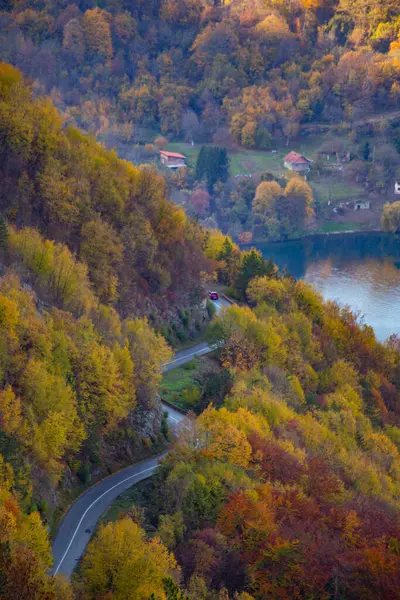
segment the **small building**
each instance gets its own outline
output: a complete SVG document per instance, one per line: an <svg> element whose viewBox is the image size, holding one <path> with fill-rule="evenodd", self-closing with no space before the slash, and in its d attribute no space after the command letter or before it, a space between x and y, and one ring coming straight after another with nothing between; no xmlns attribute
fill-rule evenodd
<svg viewBox="0 0 400 600"><path fill-rule="evenodd" d="M400 181L397 181L395 182L394 191L396 195L400 195Z"/></svg>
<svg viewBox="0 0 400 600"><path fill-rule="evenodd" d="M169 168L174 169L186 166L185 161L185 156L179 153L164 151L166 150L160 150L160 158L161 164Z"/></svg>
<svg viewBox="0 0 400 600"><path fill-rule="evenodd" d="M308 159L302 155L292 151L284 159L284 166L288 169L298 172L309 171L310 167L312 161Z"/></svg>
<svg viewBox="0 0 400 600"><path fill-rule="evenodd" d="M359 201L355 201L354 204L354 210L365 210L370 209L371 205L370 201L368 200L361 200Z"/></svg>

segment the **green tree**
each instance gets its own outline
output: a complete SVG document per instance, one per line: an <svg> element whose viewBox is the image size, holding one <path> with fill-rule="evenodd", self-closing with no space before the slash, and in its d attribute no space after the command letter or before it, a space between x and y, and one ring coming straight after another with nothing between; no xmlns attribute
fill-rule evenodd
<svg viewBox="0 0 400 600"><path fill-rule="evenodd" d="M250 281L253 277L261 277L265 275L274 276L277 270L274 264L270 261L265 261L260 251L253 249L243 253L242 257L241 266L235 282L235 287L240 293L242 297L244 297Z"/></svg>
<svg viewBox="0 0 400 600"><path fill-rule="evenodd" d="M199 182L205 178L207 182L208 191L212 193L215 184L219 181L225 182L229 175L229 160L226 148L214 147L209 147L203 146L200 151L196 165L196 178Z"/></svg>
<svg viewBox="0 0 400 600"><path fill-rule="evenodd" d="M0 215L0 257L2 253L4 254L7 249L8 245L8 229L6 224L3 218Z"/></svg>

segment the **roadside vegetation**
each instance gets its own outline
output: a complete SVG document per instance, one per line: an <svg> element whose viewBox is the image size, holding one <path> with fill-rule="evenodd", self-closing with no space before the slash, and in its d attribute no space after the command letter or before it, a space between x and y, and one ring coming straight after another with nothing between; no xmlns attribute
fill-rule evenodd
<svg viewBox="0 0 400 600"><path fill-rule="evenodd" d="M229 282L248 305L234 305L221 312L209 325L208 342L219 345L219 371L229 373L230 381L221 401L212 400L197 419L189 420L155 476L134 493L135 508L119 506L121 519L130 518L145 528L151 538L159 538L180 563L180 589L190 598L263 600L268 597L346 599L399 597L398 511L400 452L400 399L396 385L400 366L399 341L395 335L385 344L378 343L371 328L361 324L348 308L341 309L333 302L325 302L310 286L274 272L256 275L258 264L253 256L246 289L241 289L242 278L233 270L233 258L219 261L218 278ZM210 240L210 248L222 248L226 243L216 234ZM118 568L109 570L111 577L118 577Z"/></svg>

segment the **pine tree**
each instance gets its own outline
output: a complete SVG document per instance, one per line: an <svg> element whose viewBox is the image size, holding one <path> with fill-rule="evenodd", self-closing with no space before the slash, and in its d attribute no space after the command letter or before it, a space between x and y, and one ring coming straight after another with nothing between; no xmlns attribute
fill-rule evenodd
<svg viewBox="0 0 400 600"><path fill-rule="evenodd" d="M229 174L229 162L230 162L228 157L226 148L218 148L219 154L218 161L218 165L219 169L218 178L222 180L223 182L227 181Z"/></svg>
<svg viewBox="0 0 400 600"><path fill-rule="evenodd" d="M207 186L209 193L212 193L215 184L219 181L225 182L228 178L229 174L229 160L226 148L214 147L205 147L203 146L200 151L196 165L196 177L199 181L205 177L207 181Z"/></svg>
<svg viewBox="0 0 400 600"><path fill-rule="evenodd" d="M227 237L226 237L223 244L222 248L218 257L219 260L224 260L229 258L232 254L233 250L233 246L229 238Z"/></svg>
<svg viewBox="0 0 400 600"><path fill-rule="evenodd" d="M203 146L200 150L197 160L196 165L196 178L199 182L200 181L202 180L205 174L206 170L205 160L206 156L206 148Z"/></svg>

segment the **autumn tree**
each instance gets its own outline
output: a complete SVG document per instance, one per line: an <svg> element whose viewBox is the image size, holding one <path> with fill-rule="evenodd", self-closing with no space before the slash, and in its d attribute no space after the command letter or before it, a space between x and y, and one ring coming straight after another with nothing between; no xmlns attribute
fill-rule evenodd
<svg viewBox="0 0 400 600"><path fill-rule="evenodd" d="M308 184L302 179L298 177L294 177L287 185L284 191L284 195L280 197L277 203L277 209L281 226L286 235L290 235L297 230L301 230L307 219L313 216L314 212L311 205L313 201L312 191Z"/></svg>
<svg viewBox="0 0 400 600"><path fill-rule="evenodd" d="M122 244L116 231L108 224L99 219L86 223L81 231L82 239L80 253L83 260L88 264L90 276L94 283L100 299L106 302L114 302L117 297L117 289L118 279L116 272L121 263L123 250Z"/></svg>
<svg viewBox="0 0 400 600"><path fill-rule="evenodd" d="M275 205L275 201L281 197L283 193L281 186L275 181L267 182L269 181L263 181L258 186L253 201L253 211L258 213L266 217L270 216L274 213Z"/></svg>
<svg viewBox="0 0 400 600"><path fill-rule="evenodd" d="M65 25L63 32L63 49L72 56L75 60L80 61L83 59L85 51L85 41L84 32L82 26L80 22L77 18L75 18L68 21Z"/></svg>
<svg viewBox="0 0 400 600"><path fill-rule="evenodd" d="M200 216L204 217L208 211L210 206L210 195L205 189L197 188L192 194L190 200L192 207L196 214Z"/></svg>
<svg viewBox="0 0 400 600"><path fill-rule="evenodd" d="M109 60L113 54L113 50L110 23L110 14L105 11L98 8L90 9L85 12L83 18L83 26L86 44L88 51L93 60Z"/></svg>
<svg viewBox="0 0 400 600"><path fill-rule="evenodd" d="M167 596L163 590L163 581L165 577L174 573L177 568L176 561L158 539L146 540L143 530L128 517L117 522L102 526L94 540L90 543L82 565L82 577L84 586L89 598L97 598L106 594L110 599L123 597L128 599L147 598L154 594L156 599L165 600Z"/></svg>
<svg viewBox="0 0 400 600"><path fill-rule="evenodd" d="M384 207L381 222L384 229L393 233L395 233L399 230L400 226L400 200L391 204L385 204Z"/></svg>

